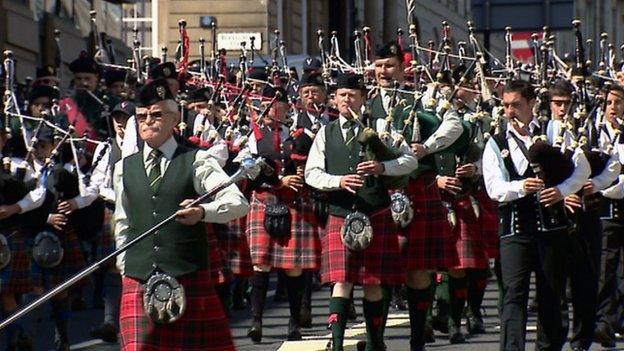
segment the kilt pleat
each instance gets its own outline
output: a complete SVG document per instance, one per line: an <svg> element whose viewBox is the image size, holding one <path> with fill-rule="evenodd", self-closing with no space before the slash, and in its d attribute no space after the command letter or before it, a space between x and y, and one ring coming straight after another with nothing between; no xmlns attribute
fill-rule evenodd
<svg viewBox="0 0 624 351"><path fill-rule="evenodd" d="M224 257L225 268L230 271L233 276L240 277L250 276L253 273L249 245L245 231L247 221L246 216L231 221L225 224L214 224L215 232L217 236L218 244Z"/></svg>
<svg viewBox="0 0 624 351"><path fill-rule="evenodd" d="M186 276L179 279L186 293L187 309L179 320L173 323L164 325L154 323L146 316L143 306L143 294L144 290L140 281L127 277L123 277L123 288L121 302L120 320L121 350L128 351L228 351L235 350L232 339L228 321L223 311L222 306L211 282L211 274L209 270L203 270Z"/></svg>
<svg viewBox="0 0 624 351"><path fill-rule="evenodd" d="M434 172L423 174L415 180L410 180L407 191L407 195L411 199L414 211L414 218L405 231L400 232L406 234L404 239L399 237L399 241L404 241L402 256L407 270L427 269L432 270L444 270L457 266L459 261L455 244L458 236L452 230L447 219L447 211L442 205L440 192L437 186Z"/></svg>
<svg viewBox="0 0 624 351"><path fill-rule="evenodd" d="M373 227L373 239L369 247L360 252L351 251L343 245L341 238L341 229L345 219L341 217L330 215L326 229L326 234L323 238L323 250L321 270L321 279L323 283L346 282L363 285L389 284L394 285L404 283L405 273L400 258L400 252L397 239L397 228L391 217L390 210L386 209L370 216L370 220Z"/></svg>
<svg viewBox="0 0 624 351"><path fill-rule="evenodd" d="M25 238L25 234L15 229L2 231L6 237L11 253L11 259L8 265L0 271L0 293L7 294L12 294L26 293L32 291L33 285L32 277L30 269L30 262L28 257Z"/></svg>
<svg viewBox="0 0 624 351"><path fill-rule="evenodd" d="M459 238L456 243L456 247L460 263L456 268L467 269L465 268L483 269L488 268L489 264L485 241L483 235L481 223L482 219L482 214L477 218L472 207L472 203L468 197L464 197L453 200L453 206L457 214L458 224L455 228L456 234Z"/></svg>
<svg viewBox="0 0 624 351"><path fill-rule="evenodd" d="M42 287L46 290L54 287L65 281L70 277L86 267L86 261L76 232L71 224L68 224L62 232L55 231L61 242L64 250L64 254L62 260L56 267L50 268L40 267L36 262L32 261L32 270L34 285ZM78 282L72 287L85 287L89 282L88 277ZM32 260L32 245L29 249L30 256Z"/></svg>
<svg viewBox="0 0 624 351"><path fill-rule="evenodd" d="M209 263L209 268L213 285L220 285L231 281L232 277L231 272L225 267L225 257L218 243L218 240L212 223L205 223L205 229L207 236Z"/></svg>
<svg viewBox="0 0 624 351"><path fill-rule="evenodd" d="M321 245L315 216L313 212L311 199L305 191L298 195L292 194L285 190L276 192L268 191L253 191L250 211L247 217L246 233L249 244L252 263L256 265L263 265L283 269L317 269L320 265ZM272 238L265 229L264 220L265 206L280 201L289 204L291 219L291 235L283 238Z"/></svg>

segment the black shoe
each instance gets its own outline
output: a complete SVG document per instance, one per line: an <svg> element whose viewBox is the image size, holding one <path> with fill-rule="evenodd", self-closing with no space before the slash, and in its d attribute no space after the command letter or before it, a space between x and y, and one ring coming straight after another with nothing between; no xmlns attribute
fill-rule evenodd
<svg viewBox="0 0 624 351"><path fill-rule="evenodd" d="M616 346L615 340L615 336L604 328L599 327L595 329L594 336L594 340L599 343L600 343L603 348L612 348Z"/></svg>
<svg viewBox="0 0 624 351"><path fill-rule="evenodd" d="M348 319L349 321L353 321L357 320L358 315L357 314L353 300L354 299L351 299L348 314Z"/></svg>
<svg viewBox="0 0 624 351"><path fill-rule="evenodd" d="M434 331L428 324L425 328L424 335L425 343L435 343L435 340Z"/></svg>
<svg viewBox="0 0 624 351"><path fill-rule="evenodd" d="M468 332L471 334L475 335L480 334L484 334L486 333L484 325L484 323L481 317L473 316L472 316L467 319L467 324Z"/></svg>
<svg viewBox="0 0 624 351"><path fill-rule="evenodd" d="M325 350L328 351L332 351L333 349L333 344L331 339L330 339L327 344Z"/></svg>
<svg viewBox="0 0 624 351"><path fill-rule="evenodd" d="M426 349L424 345L420 346L410 346L410 351L426 351Z"/></svg>
<svg viewBox="0 0 624 351"><path fill-rule="evenodd" d="M394 296L392 302L392 307L397 310L404 311L408 309L406 302L401 296Z"/></svg>
<svg viewBox="0 0 624 351"><path fill-rule="evenodd" d="M356 346L356 350L359 351L366 351L367 341L363 340L361 340L357 342ZM375 350L378 351L383 351L387 350L387 346L383 343Z"/></svg>
<svg viewBox="0 0 624 351"><path fill-rule="evenodd" d="M449 333L448 326L448 315L437 315L432 317L431 324L433 330L437 330L442 333L444 334L448 334Z"/></svg>
<svg viewBox="0 0 624 351"><path fill-rule="evenodd" d="M251 328L248 330L247 335L255 343L260 343L262 338L262 323L259 321L254 321Z"/></svg>
<svg viewBox="0 0 624 351"><path fill-rule="evenodd" d="M100 326L92 329L90 333L92 337L97 339L101 339L105 342L110 343L116 343L118 340L118 332L117 328L113 325L109 323L105 323Z"/></svg>
<svg viewBox="0 0 624 351"><path fill-rule="evenodd" d="M295 322L291 317L289 321L287 340L290 341L298 341L302 339L299 323Z"/></svg>
<svg viewBox="0 0 624 351"><path fill-rule="evenodd" d="M300 316L300 327L303 328L311 328L312 326L312 317L310 309L306 307L305 307L301 309Z"/></svg>
<svg viewBox="0 0 624 351"><path fill-rule="evenodd" d="M577 347L573 347L572 346L571 351L587 351L589 350L578 346Z"/></svg>
<svg viewBox="0 0 624 351"><path fill-rule="evenodd" d="M462 334L461 330L462 329L453 322L449 322L449 341L453 344L462 344L466 342L466 339L464 338L464 334Z"/></svg>

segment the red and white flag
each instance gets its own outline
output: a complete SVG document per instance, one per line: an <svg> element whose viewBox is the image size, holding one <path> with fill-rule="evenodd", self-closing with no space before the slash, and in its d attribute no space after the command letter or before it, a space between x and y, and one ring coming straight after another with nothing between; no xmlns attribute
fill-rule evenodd
<svg viewBox="0 0 624 351"><path fill-rule="evenodd" d="M533 50L531 46L531 38L532 32L513 32L512 35L511 47L513 56L516 60L527 63L531 62L534 56Z"/></svg>

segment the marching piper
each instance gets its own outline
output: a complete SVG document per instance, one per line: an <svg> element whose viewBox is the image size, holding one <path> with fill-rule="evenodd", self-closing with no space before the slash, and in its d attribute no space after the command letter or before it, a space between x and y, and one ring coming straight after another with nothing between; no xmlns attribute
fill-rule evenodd
<svg viewBox="0 0 624 351"><path fill-rule="evenodd" d="M599 211L603 229L602 240L602 251L600 263L601 270L599 279L598 302L598 308L596 317L595 340L605 347L615 347L615 332L618 328L618 320L617 316L618 300L617 272L622 263L621 255L624 250L624 244L621 233L624 228L624 175L619 174L616 182L607 188L600 191L602 198ZM615 85L608 92L606 96L606 109L604 113L605 120L603 125L597 124L596 128L599 130L599 141L602 150L610 146L617 149L622 143L622 126L624 115L624 88L620 85ZM621 158L621 154L616 155Z"/></svg>
<svg viewBox="0 0 624 351"><path fill-rule="evenodd" d="M413 206L414 215L405 232L399 234L401 242L406 243L401 247L407 274L407 295L410 318L410 343L412 350L423 350L425 342L426 322L430 304L433 298L433 283L431 279L431 271L444 270L457 266L458 257L455 245L457 239L451 230L441 199L439 188L430 185L436 183L439 167L450 167L441 156L443 152L449 151L463 133L463 129L458 114L450 109L441 118L425 111L411 98L405 103L414 110L413 121L409 121L409 111L391 99L396 82L401 86L404 79L404 67L402 51L396 42L391 42L378 50L374 63L376 79L382 90L371 103L371 113L385 119L391 109L394 131L405 131L401 138L409 142L413 153L419 158L419 166L410 176L406 192Z"/></svg>
<svg viewBox="0 0 624 351"><path fill-rule="evenodd" d="M120 313L121 343L122 350L142 350L146 348L153 350L234 350L228 322L214 289L208 267L209 255L205 227L200 221L225 223L246 213L249 205L236 186L231 185L217 193L212 202L179 210L191 199L214 188L228 179L216 161L200 150L190 148L177 143L173 136L178 117L178 107L165 79L158 79L149 83L137 94L139 106L136 112L139 136L145 142L141 150L117 163L114 175L114 186L116 193L114 224L115 235L118 245L131 240L175 212L178 219L128 250L118 261L122 274L122 308ZM167 286L172 289L171 301L165 306L152 299L144 306L144 294L157 286ZM166 309L161 313L147 315L145 308Z"/></svg>
<svg viewBox="0 0 624 351"><path fill-rule="evenodd" d="M562 337L560 302L563 295L566 264L565 253L559 249L565 245L569 223L561 205L563 199L581 189L590 174L589 165L580 148L575 151L572 162L555 150L557 154L550 158L551 165L560 166L558 178L566 178L561 182L545 189L546 179L540 178L544 164L535 163L539 158L530 157L530 149L534 144L532 136L541 134L540 126L532 111L537 99L533 88L527 81L511 81L506 85L503 97L503 104L509 125L506 131L495 135L487 142L483 157L483 171L486 189L490 197L499 203L499 211L502 224L500 230L500 255L503 285L505 293L501 321L500 350L524 350L525 342L528 290L531 271L535 269L538 306L538 329L537 348L541 350L559 350L563 346Z"/></svg>
<svg viewBox="0 0 624 351"><path fill-rule="evenodd" d="M45 189L41 186L31 191L34 173L30 165L24 164L22 159L10 156L3 152L7 141L3 118L0 122L0 158L2 162L0 174L0 191L1 195L0 210L0 243L3 259L0 263L0 284L1 288L0 295L3 315L8 316L17 310L19 296L32 292L33 286L30 271L30 262L27 250L27 240L33 233L33 228L27 224L32 218L30 211L41 206L45 198ZM23 325L23 321L18 321L5 329L5 342L9 351L32 350L32 336L27 333L28 326Z"/></svg>
<svg viewBox="0 0 624 351"><path fill-rule="evenodd" d="M402 155L395 154L383 162L363 157L364 149L358 140L366 133L385 130L385 121L377 119L374 123L367 115L364 123L360 110L366 101L362 75L340 74L337 79L335 102L340 114L339 118L320 129L311 148L306 165L305 175L306 183L321 191L328 192L330 215L323 240L323 253L321 276L323 282L335 283L329 307L329 321L332 331L331 350L342 350L351 292L354 284L364 285L363 305L367 331L366 350L380 350L384 348L382 335L384 307L381 285L395 285L403 283L404 275L400 260L395 259L400 254L396 235L398 230L391 217L389 208L390 198L387 187L380 180L381 176L394 176L407 175L419 165L406 143L401 145ZM357 122L370 124L370 130Z"/></svg>
<svg viewBox="0 0 624 351"><path fill-rule="evenodd" d="M599 203L600 192L610 186L617 178L620 173L621 166L617 153L608 154L609 150L597 151L590 145L590 140L597 139L589 137L583 147L587 157L598 157L604 160L603 169L598 169L591 163L591 175L579 193L570 195L564 200L568 207L576 216L576 227L568 238L568 258L570 265L568 277L574 314L570 343L573 349L589 349L593 342L598 299L598 286L600 274L600 261L602 242L602 226L600 218ZM573 97L574 87L568 80L558 80L549 87L551 118L549 122L547 135L550 143L560 145L565 153L578 141L574 134L574 129L570 130L568 126L574 105ZM567 303L563 303L563 319L564 335L568 334L569 325ZM589 135L597 135L595 126L587 125L587 131ZM577 108L587 108L581 104Z"/></svg>
<svg viewBox="0 0 624 351"><path fill-rule="evenodd" d="M238 158L248 153L265 157L278 165L279 173L268 179L254 181L250 186L252 191L250 212L247 218L246 233L249 244L254 273L249 279L251 290L251 303L253 323L247 334L255 342L260 342L262 337L262 319L269 280L269 274L272 269L278 269L284 271L290 309L290 316L287 336L288 340L301 340L300 326L301 306L304 289L304 271L319 269L321 245L319 237L317 220L313 211L309 188L305 187L303 176L303 166L297 167L293 162L291 157L292 141L286 121L288 108L285 92L280 88L274 88L267 86L262 93L265 99L261 104L261 108L270 109L258 118L264 119L253 123L253 132L249 139L248 150L242 150Z"/></svg>

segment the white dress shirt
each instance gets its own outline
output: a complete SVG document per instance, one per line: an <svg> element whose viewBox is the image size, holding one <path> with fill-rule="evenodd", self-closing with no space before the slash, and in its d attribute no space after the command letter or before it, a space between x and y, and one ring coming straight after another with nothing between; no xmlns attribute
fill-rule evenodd
<svg viewBox="0 0 624 351"><path fill-rule="evenodd" d="M41 206L45 199L46 190L44 184L39 184L36 188L29 192L20 200L16 203L20 209L20 214L31 211ZM19 167L25 167L24 182L28 182L32 180L34 176L34 173L31 166L23 161L23 159L11 157L10 160L10 170L13 175ZM3 161L4 158L0 152L0 161Z"/></svg>
<svg viewBox="0 0 624 351"><path fill-rule="evenodd" d="M325 130L326 126L323 126L316 135L307 160L305 170L305 180L307 184L321 191L330 191L340 189L340 179L344 176L340 175L333 175L326 172L325 163L326 154L325 149L326 142L325 135ZM403 154L396 159L382 162L385 169L383 175L394 176L406 175L414 171L418 166L418 160L411 150L412 149L404 141L400 146L400 150ZM376 131L379 133L385 130L386 126L386 120L381 118L376 120ZM347 129L341 127L349 120L341 115L339 119L343 139L346 140ZM355 132L357 136L360 127L356 123Z"/></svg>

